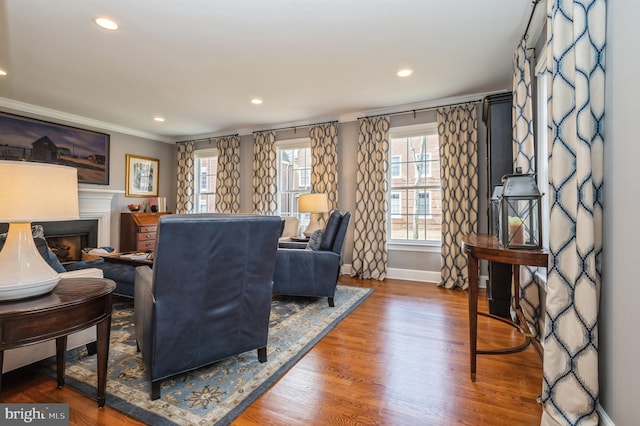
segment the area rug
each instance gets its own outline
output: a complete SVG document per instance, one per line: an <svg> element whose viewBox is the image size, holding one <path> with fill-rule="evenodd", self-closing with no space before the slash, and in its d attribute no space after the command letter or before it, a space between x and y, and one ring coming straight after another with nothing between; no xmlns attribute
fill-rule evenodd
<svg viewBox="0 0 640 426"><path fill-rule="evenodd" d="M165 381L161 384L161 399L150 401L150 382L140 353L136 352L132 302L119 299L114 305L110 344L106 404L111 407L147 424L156 425L227 425L282 376L323 337L372 293L372 289L338 285L335 296L335 308L328 307L327 298L276 297L272 304L266 363L260 363L254 350ZM96 395L96 355L89 356L84 348L68 351L65 383L94 399ZM51 377L55 377L55 358L40 362L39 369Z"/></svg>

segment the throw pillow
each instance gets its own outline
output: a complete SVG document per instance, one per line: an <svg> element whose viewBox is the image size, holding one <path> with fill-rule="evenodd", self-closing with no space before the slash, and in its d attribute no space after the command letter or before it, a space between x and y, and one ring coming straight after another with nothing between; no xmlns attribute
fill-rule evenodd
<svg viewBox="0 0 640 426"><path fill-rule="evenodd" d="M319 250L320 248L322 238L323 234L323 230L319 229L312 233L312 234L306 247L307 250Z"/></svg>

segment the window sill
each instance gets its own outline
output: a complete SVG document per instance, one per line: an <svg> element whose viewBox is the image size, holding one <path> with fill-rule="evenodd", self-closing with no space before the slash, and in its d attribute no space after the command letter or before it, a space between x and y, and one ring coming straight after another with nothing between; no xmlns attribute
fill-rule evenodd
<svg viewBox="0 0 640 426"><path fill-rule="evenodd" d="M387 243L387 251L410 252L418 252L441 253L441 245L439 242L427 243L399 243L396 242L392 243Z"/></svg>

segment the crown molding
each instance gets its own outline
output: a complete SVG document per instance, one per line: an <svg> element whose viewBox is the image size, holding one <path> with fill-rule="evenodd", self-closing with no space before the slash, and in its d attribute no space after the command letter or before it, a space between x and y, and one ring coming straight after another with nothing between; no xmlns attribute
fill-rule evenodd
<svg viewBox="0 0 640 426"><path fill-rule="evenodd" d="M161 142L168 143L173 143L174 139L163 136L121 126L114 124L88 118L55 110L0 97L0 107L31 114L51 119L60 120L76 124L130 135Z"/></svg>

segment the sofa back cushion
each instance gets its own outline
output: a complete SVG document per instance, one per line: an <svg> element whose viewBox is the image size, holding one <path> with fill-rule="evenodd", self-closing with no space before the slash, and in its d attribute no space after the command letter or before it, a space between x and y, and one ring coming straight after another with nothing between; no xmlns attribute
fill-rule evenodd
<svg viewBox="0 0 640 426"><path fill-rule="evenodd" d="M342 214L339 210L334 210L331 214L327 222L323 233L322 238L319 249L327 251L328 250L332 250L336 236L342 220Z"/></svg>
<svg viewBox="0 0 640 426"><path fill-rule="evenodd" d="M297 217L292 217L282 216L281 218L284 222L284 223L280 237L283 238L287 238L294 237L298 236L299 232L299 221Z"/></svg>

